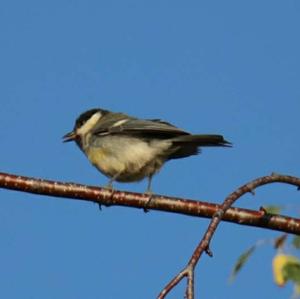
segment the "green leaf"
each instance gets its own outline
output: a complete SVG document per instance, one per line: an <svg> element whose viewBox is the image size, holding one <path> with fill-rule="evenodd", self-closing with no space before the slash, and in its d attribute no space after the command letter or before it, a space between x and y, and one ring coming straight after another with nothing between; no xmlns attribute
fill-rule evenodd
<svg viewBox="0 0 300 299"><path fill-rule="evenodd" d="M298 258L294 257L293 256L293 260L289 261L283 268L283 274L287 281L288 280L292 281L296 284L299 285L300 283L300 261Z"/></svg>
<svg viewBox="0 0 300 299"><path fill-rule="evenodd" d="M270 206L264 206L263 208L265 209L267 213L274 214L280 214L280 212L281 212L283 208L280 206L272 205L268 205Z"/></svg>
<svg viewBox="0 0 300 299"><path fill-rule="evenodd" d="M295 248L300 249L300 236L295 236L293 239L292 244Z"/></svg>
<svg viewBox="0 0 300 299"><path fill-rule="evenodd" d="M257 246L252 246L246 251L242 254L241 254L236 263L233 269L230 278L231 283L235 278L239 272L248 260L253 253L256 247Z"/></svg>

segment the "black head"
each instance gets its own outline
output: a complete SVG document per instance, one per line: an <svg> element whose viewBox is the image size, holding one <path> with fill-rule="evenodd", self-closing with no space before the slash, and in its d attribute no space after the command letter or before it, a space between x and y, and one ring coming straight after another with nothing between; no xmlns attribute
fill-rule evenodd
<svg viewBox="0 0 300 299"><path fill-rule="evenodd" d="M101 113L101 117L106 114L110 112L109 111L97 108L93 108L95 109L91 109L81 114L76 120L73 131L70 132L63 136L64 142L77 141L80 139L80 134L78 134L79 131L90 118L95 114L100 112Z"/></svg>
<svg viewBox="0 0 300 299"><path fill-rule="evenodd" d="M76 120L75 124L74 129L80 128L81 126L85 124L85 122L91 118L92 116L93 115L98 112L101 112L102 116L108 113L108 112L109 111L98 108L93 108L95 109L91 109L81 114Z"/></svg>

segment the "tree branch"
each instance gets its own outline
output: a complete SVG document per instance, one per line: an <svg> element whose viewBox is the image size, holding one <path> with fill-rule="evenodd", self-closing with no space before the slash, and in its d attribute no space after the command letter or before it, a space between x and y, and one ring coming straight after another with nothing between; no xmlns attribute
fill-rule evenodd
<svg viewBox="0 0 300 299"><path fill-rule="evenodd" d="M256 211L238 208L231 208L235 201L248 192L254 194L254 190L258 187L268 184L279 182L297 186L299 191L300 185L300 179L295 177L284 175L275 174L258 178L242 186L228 196L221 205L187 199L155 195L150 196L146 194L119 191L72 183L65 183L54 181L32 178L4 173L0 173L0 188L8 189L36 194L90 201L107 206L115 205L146 209L150 209L207 218L212 218L206 232L201 241L196 248L186 267L170 281L160 293L157 299L162 299L185 277L187 277L186 299L194 299L194 270L203 252L205 252L210 256L212 256L209 245L215 231L221 220L245 225L265 228L300 235L300 219L277 215L269 214L263 209Z"/></svg>
<svg viewBox="0 0 300 299"><path fill-rule="evenodd" d="M215 213L221 209L221 205L201 201L157 195L152 195L150 203L149 200L149 195L137 193L112 190L97 187L71 183L65 183L54 181L33 178L4 173L0 173L0 188L8 189L30 193L58 197L69 198L94 202L106 206L117 205L145 209L150 209L192 216L208 218L212 218ZM259 227L275 230L288 233L300 234L300 220L295 218L270 214L266 214L263 210L255 211L247 209L235 208L229 208L223 216L222 221L237 223L243 225ZM282 182L295 185L300 187L300 179L287 176L280 176Z"/></svg>
<svg viewBox="0 0 300 299"><path fill-rule="evenodd" d="M219 224L224 217L226 212L240 197L249 192L253 194L255 189L260 186L277 182L284 183L292 185L297 186L299 191L300 179L295 177L285 175L275 174L275 173L268 176L260 177L242 186L228 196L224 201L217 211L213 216L209 225L202 239L194 251L186 267L175 276L164 288L159 295L157 299L164 299L169 292L185 277L187 277L186 298L189 299L194 299L194 271L197 264L203 252L205 252L210 256L212 256L209 246L212 238Z"/></svg>

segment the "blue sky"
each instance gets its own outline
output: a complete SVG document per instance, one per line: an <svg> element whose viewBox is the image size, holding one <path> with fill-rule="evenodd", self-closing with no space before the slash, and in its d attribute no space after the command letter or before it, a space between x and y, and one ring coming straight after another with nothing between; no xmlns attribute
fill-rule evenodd
<svg viewBox="0 0 300 299"><path fill-rule="evenodd" d="M56 180L68 181L103 186L108 180L97 172L74 145L61 143L61 137L72 128L75 118L85 110L96 107L123 112L143 118L161 118L194 133L220 133L235 144L233 149L204 149L200 156L169 162L153 180L153 188L156 193L216 202L221 202L229 192L251 179L274 171L299 176L300 46L299 34L300 18L300 5L298 1L119 1L56 1L11 1L3 0L0 5L0 65L1 97L0 122L1 154L0 159L1 171ZM157 212L144 213L134 209L110 207L99 211L97 205L83 202L30 195L1 190L0 213L0 298L71 298L154 298L169 279L184 266L207 226L208 220ZM196 286L197 298L286 298L293 292L291 287L279 289L272 283L271 262L274 251L271 247L265 247L255 254L233 285L227 284L230 271L239 254L258 240L278 236L275 232L223 223L215 235L211 247L215 258L203 257L197 269ZM291 186L272 185L258 190L255 197L249 195L238 201L238 206L257 209L264 204L281 204L293 207L285 213L297 215L299 195ZM145 191L146 182L134 184L115 184L116 188L133 191ZM181 284L167 298L182 298L185 284Z"/></svg>

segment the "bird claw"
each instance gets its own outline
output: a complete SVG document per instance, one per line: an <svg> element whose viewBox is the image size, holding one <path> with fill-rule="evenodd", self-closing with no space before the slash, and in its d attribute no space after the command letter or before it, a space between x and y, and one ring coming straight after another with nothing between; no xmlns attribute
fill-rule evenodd
<svg viewBox="0 0 300 299"><path fill-rule="evenodd" d="M145 207L143 209L145 213L148 213L149 211L149 207L153 198L153 191L152 193L151 189L148 188L146 192L145 191L145 195L149 196L148 197L148 199L146 203L145 202Z"/></svg>

